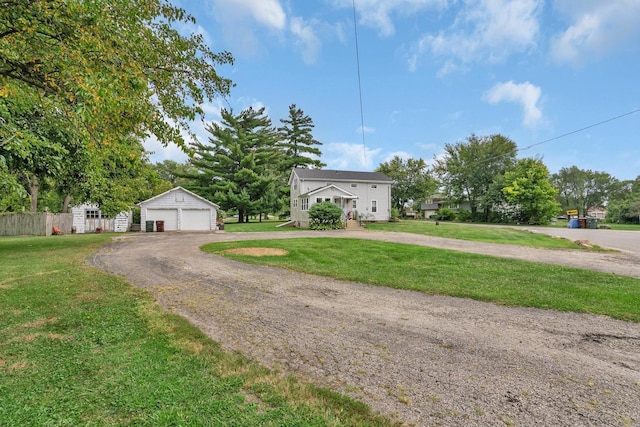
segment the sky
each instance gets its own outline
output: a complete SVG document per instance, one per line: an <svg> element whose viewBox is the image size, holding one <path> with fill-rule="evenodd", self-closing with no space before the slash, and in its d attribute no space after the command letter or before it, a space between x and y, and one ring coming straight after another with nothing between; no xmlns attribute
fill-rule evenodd
<svg viewBox="0 0 640 427"><path fill-rule="evenodd" d="M469 135L485 136L503 134L518 144L518 157L541 157L552 174L568 166L605 172L620 180L635 179L640 171L640 0L173 0L196 18L196 24L183 25L179 31L201 33L214 51L230 51L235 58L234 64L217 67L218 73L236 83L229 96L204 105L205 122L193 122L193 129L201 140L207 141L205 123L219 120L221 107L238 113L249 106L265 108L275 127L288 117L289 105L294 104L314 121L313 137L321 143L322 159L328 169L372 171L395 156L424 159L429 164L443 155L445 144L464 142ZM145 142L154 163L169 159L182 162L188 158L176 147L162 147L153 141Z"/></svg>

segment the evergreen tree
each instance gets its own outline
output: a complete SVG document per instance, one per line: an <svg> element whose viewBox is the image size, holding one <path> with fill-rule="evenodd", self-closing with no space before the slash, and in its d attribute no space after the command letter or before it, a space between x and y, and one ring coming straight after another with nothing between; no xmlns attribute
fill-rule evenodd
<svg viewBox="0 0 640 427"><path fill-rule="evenodd" d="M322 154L318 146L323 144L313 138L312 131L314 127L313 120L294 104L289 106L289 118L279 120L284 124L278 130L280 140L279 144L284 153L284 158L282 164L283 170L288 174L292 168L321 168L327 165L318 160Z"/></svg>
<svg viewBox="0 0 640 427"><path fill-rule="evenodd" d="M197 183L190 187L199 194L217 203L225 210L237 210L240 222L247 222L250 214L264 213L273 205L272 190L279 177L278 167L280 158L276 145L277 137L270 118L264 113L265 107L255 110L251 107L234 116L232 112L225 109L221 110L222 124L213 123L206 128L210 135L208 143L194 143L195 157L190 161L198 172L191 177Z"/></svg>

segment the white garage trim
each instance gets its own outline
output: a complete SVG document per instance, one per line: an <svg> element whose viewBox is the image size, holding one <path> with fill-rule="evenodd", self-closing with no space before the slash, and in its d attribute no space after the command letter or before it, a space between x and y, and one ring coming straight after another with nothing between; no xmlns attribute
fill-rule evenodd
<svg viewBox="0 0 640 427"><path fill-rule="evenodd" d="M182 213L181 220L181 230L210 230L212 222L211 219L211 209L182 209L181 212Z"/></svg>
<svg viewBox="0 0 640 427"><path fill-rule="evenodd" d="M164 221L164 230L169 231L178 230L178 209L147 209L146 221L156 221L160 220Z"/></svg>

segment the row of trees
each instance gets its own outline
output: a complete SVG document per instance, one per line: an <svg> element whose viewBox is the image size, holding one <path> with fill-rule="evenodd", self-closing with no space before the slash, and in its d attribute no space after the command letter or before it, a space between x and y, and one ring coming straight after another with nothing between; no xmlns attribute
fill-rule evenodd
<svg viewBox="0 0 640 427"><path fill-rule="evenodd" d="M561 169L558 173L550 175L542 159L529 158L517 159L517 146L513 141L501 135L481 137L471 134L466 141L445 145L444 154L435 159L431 169L423 159L403 159L397 156L388 162L382 163L377 170L393 178L392 199L393 206L402 214L408 205L418 210L421 202L432 197L437 193L448 201L450 206L468 206L469 212L461 215L477 222L524 222L545 223L564 211L576 209L582 216L598 208L607 208L607 219L613 222L640 222L640 177L631 181L620 181L607 173L580 169L575 166Z"/></svg>

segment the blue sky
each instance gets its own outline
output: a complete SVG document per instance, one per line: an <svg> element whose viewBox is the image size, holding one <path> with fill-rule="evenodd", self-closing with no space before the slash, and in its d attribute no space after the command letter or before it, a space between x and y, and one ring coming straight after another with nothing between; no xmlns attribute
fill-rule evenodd
<svg viewBox="0 0 640 427"><path fill-rule="evenodd" d="M218 72L236 83L229 97L206 105L206 121L218 121L221 106L239 111L250 106L264 107L276 126L287 116L289 104L295 104L315 121L314 137L321 142L326 168L369 171L396 155L425 159L428 163L442 154L444 144L460 142L473 133L483 136L500 133L514 140L520 149L518 157L542 157L551 173L570 166L607 172L619 179L633 179L640 174L640 111L541 145L543 141L640 109L640 0L355 0L364 126L363 142L352 0L178 0L174 2L196 17L197 24L182 30L202 33L214 51L229 50L236 58L233 66L219 67ZM174 147L163 148L149 140L145 146L153 152L152 161L172 160L183 161L187 158ZM208 137L201 122L192 124L200 138Z"/></svg>

